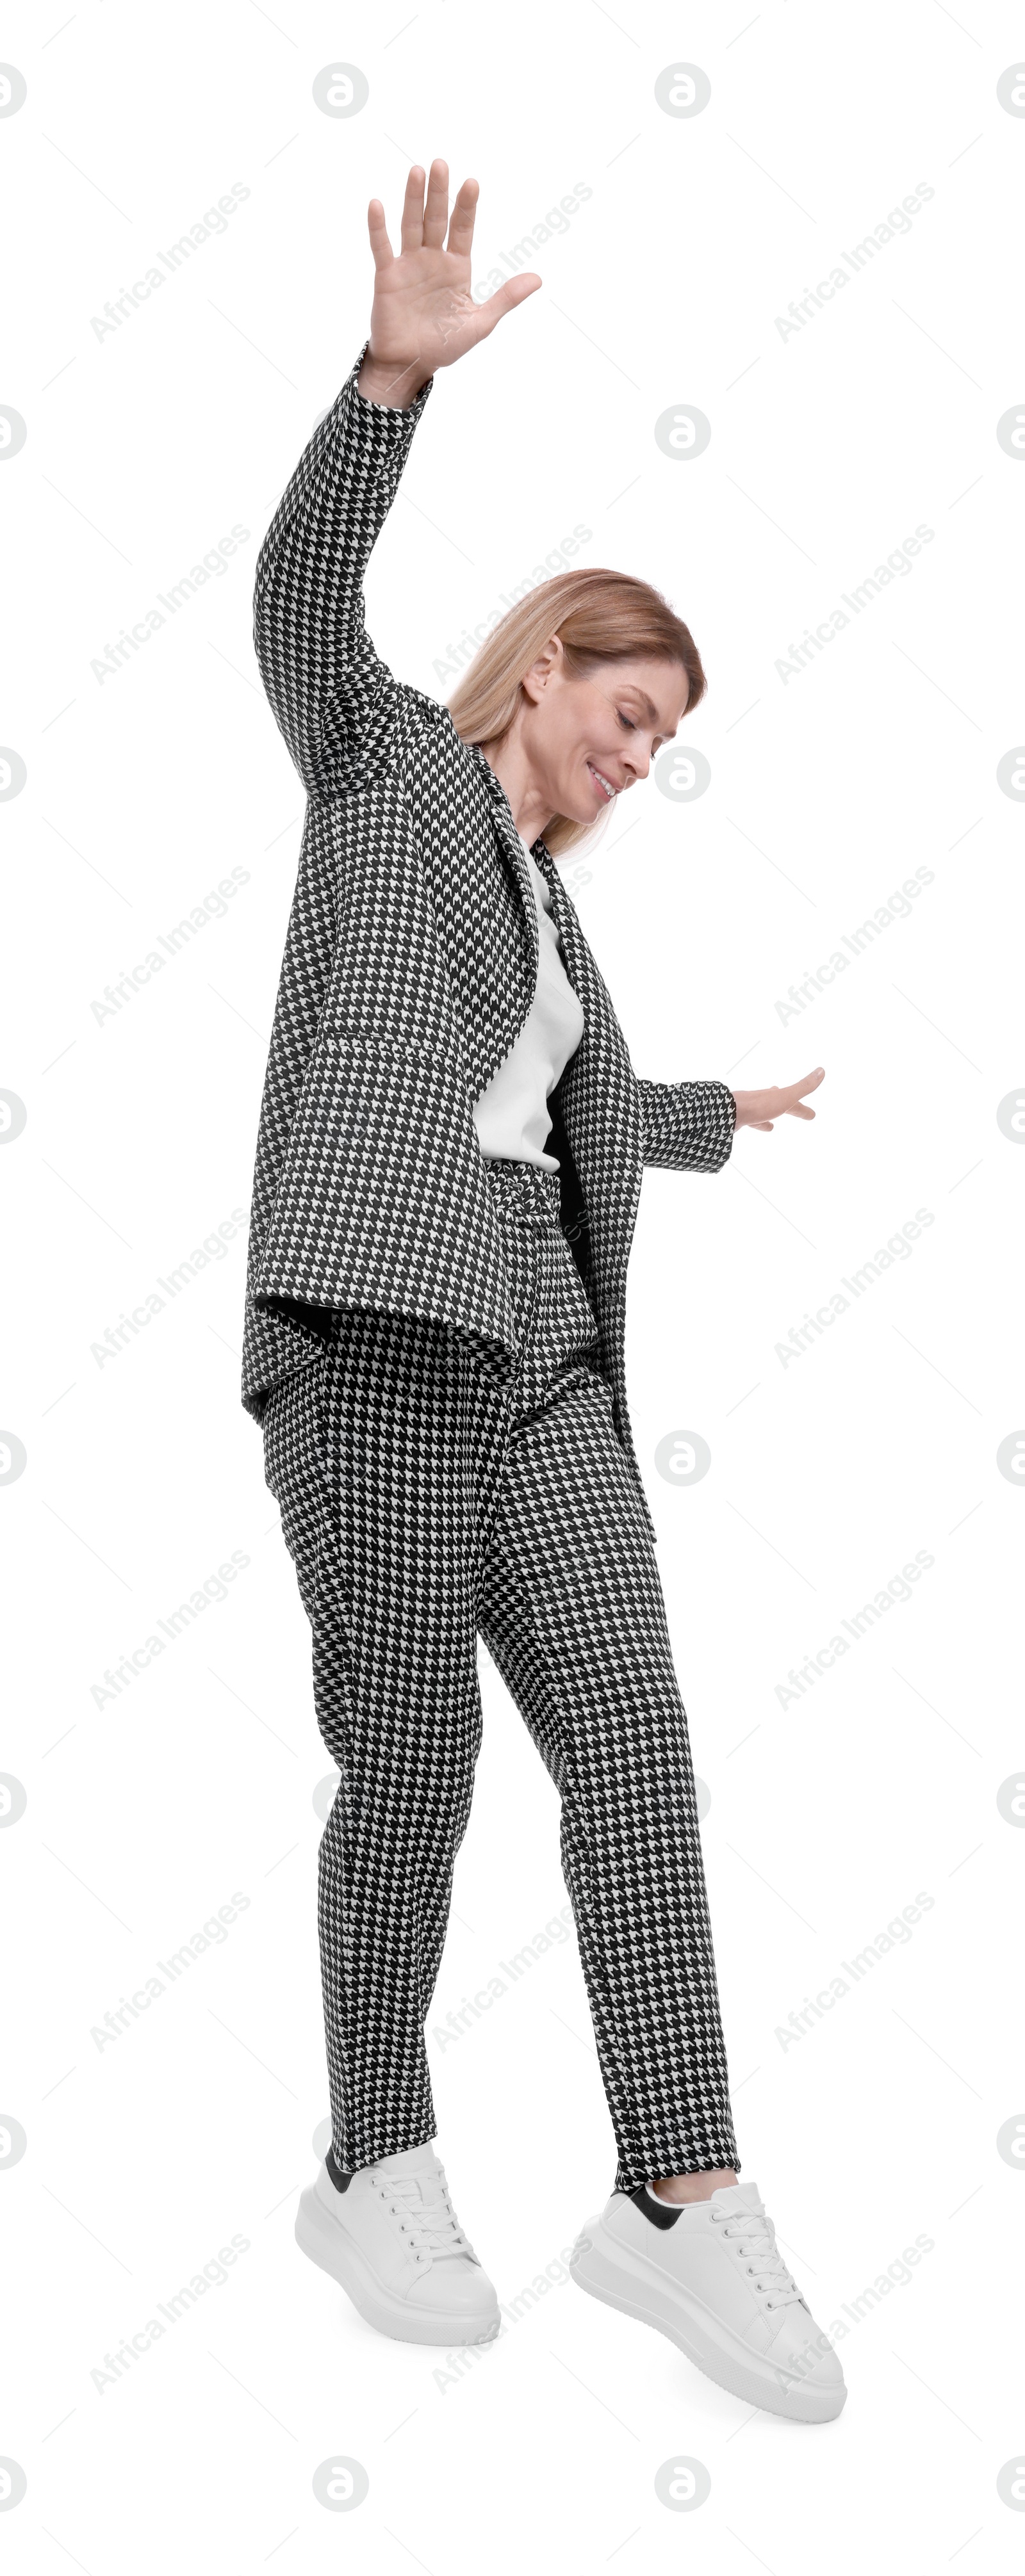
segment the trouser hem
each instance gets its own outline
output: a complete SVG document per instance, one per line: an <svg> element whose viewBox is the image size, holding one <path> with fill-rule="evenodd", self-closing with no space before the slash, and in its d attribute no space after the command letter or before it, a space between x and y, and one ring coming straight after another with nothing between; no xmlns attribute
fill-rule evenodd
<svg viewBox="0 0 1025 2576"><path fill-rule="evenodd" d="M670 2166L663 2155L653 2156L639 2164L618 2162L612 2188L615 2193L633 2192L641 2184L672 2175L689 2175L720 2170L730 2170L739 2175L741 2167L735 2145L725 2143L720 2154L693 2160L682 2154Z"/></svg>

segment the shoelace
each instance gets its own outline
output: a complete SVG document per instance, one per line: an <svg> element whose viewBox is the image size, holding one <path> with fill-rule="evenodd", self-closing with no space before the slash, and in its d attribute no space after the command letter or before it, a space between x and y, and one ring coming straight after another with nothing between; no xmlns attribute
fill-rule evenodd
<svg viewBox="0 0 1025 2576"><path fill-rule="evenodd" d="M421 2194L421 2185L430 2182L430 2177L408 2175L378 2180L377 2186L386 2204L401 2215L400 2224L411 2240L411 2246L418 2259L464 2253L475 2259L472 2248L453 2211L444 2169L438 2162L439 2194L434 2196L433 2206L425 2207Z"/></svg>
<svg viewBox="0 0 1025 2576"><path fill-rule="evenodd" d="M767 2304L771 2309L793 2303L806 2304L776 2245L773 2222L754 2210L735 2211L724 2217L712 2210L713 2223L720 2226L724 2235L736 2241L740 2255L748 2272L754 2275L754 2287L767 2295Z"/></svg>

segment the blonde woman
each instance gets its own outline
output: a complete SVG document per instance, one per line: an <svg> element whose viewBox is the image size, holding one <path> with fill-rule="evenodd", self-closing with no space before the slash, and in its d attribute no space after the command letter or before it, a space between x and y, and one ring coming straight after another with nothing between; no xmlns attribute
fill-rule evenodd
<svg viewBox="0 0 1025 2576"><path fill-rule="evenodd" d="M648 584L602 568L572 571L535 589L492 633L446 708L391 676L365 632L361 581L434 381L541 283L520 275L479 306L469 293L477 182L464 182L449 217L447 165L410 170L396 257L378 199L368 208L375 281L369 339L291 478L258 557L254 635L268 698L309 799L260 1117L251 1217L243 1381L312 1628L316 1719L341 1776L319 1851L319 1920L333 2143L297 2214L297 2240L383 2333L428 2345L486 2341L500 2329L497 2293L459 2223L440 2161L424 2038L482 1734L476 1640L484 1638L561 1796L561 1850L618 2158L609 2204L582 2232L571 2268L582 2289L661 2328L713 2379L768 2410L817 2422L840 2411L844 2380L779 2252L755 2183L739 2181L687 1728L671 1653L648 1508L630 1434L623 1366L626 1271L644 1164L712 1173L727 1161L736 1127L804 1117L822 1069L787 1089L734 1094L720 1081L661 1083L637 1079L610 998L554 862L640 781L707 685L689 630Z"/></svg>

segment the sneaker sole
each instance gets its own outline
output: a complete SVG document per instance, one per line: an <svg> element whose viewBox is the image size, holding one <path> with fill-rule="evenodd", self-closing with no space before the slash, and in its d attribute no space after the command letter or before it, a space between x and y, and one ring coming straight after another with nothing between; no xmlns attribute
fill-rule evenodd
<svg viewBox="0 0 1025 2576"><path fill-rule="evenodd" d="M501 2319L497 2304L492 2315L478 2321L453 2312L417 2313L380 2283L362 2256L322 2204L314 2186L309 2186L301 2193L295 2223L295 2239L301 2250L341 2286L365 2321L392 2338L422 2344L460 2346L490 2342L499 2333Z"/></svg>
<svg viewBox="0 0 1025 2576"><path fill-rule="evenodd" d="M676 2287L669 2289L607 2233L600 2217L589 2222L578 2237L569 2264L570 2276L583 2291L663 2332L701 2371L735 2396L790 2420L812 2423L828 2421L839 2415L847 2396L846 2386L824 2387L802 2381L754 2355L728 2327L720 2325Z"/></svg>

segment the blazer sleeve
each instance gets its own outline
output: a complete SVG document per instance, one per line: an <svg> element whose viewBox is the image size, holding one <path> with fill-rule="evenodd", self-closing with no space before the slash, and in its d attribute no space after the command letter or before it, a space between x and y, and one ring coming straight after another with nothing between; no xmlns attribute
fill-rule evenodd
<svg viewBox="0 0 1025 2576"><path fill-rule="evenodd" d="M718 1081L666 1084L642 1079L639 1083L643 1124L643 1163L678 1170L717 1171L726 1163L732 1148L736 1109L734 1097L728 1087Z"/></svg>
<svg viewBox="0 0 1025 2576"><path fill-rule="evenodd" d="M258 554L254 599L254 643L263 683L275 718L308 794L320 798L333 794L386 751L398 721L402 692L366 634L362 585L366 563L395 496L410 444L434 381L430 377L407 409L369 403L356 390L367 341L331 408L315 431L282 496Z"/></svg>

